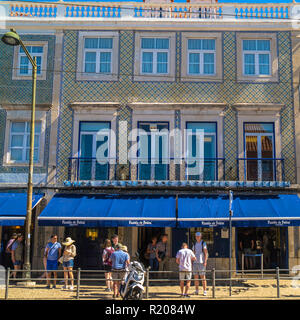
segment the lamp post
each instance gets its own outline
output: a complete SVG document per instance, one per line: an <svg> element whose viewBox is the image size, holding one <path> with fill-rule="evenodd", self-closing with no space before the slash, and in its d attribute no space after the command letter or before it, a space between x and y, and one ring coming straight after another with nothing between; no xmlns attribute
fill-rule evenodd
<svg viewBox="0 0 300 320"><path fill-rule="evenodd" d="M10 29L10 32L8 32L2 37L2 41L6 44L12 46L21 46L25 53L32 66L32 102L31 115L30 138L30 145L29 160L28 177L27 200L26 214L25 231L25 249L24 270L26 270L25 276L29 281L30 275L30 268L31 270L30 261L31 233L32 207L33 183L33 174L34 152L34 144L35 122L35 115L36 93L36 83L37 69L36 58L31 56L21 39L14 29Z"/></svg>

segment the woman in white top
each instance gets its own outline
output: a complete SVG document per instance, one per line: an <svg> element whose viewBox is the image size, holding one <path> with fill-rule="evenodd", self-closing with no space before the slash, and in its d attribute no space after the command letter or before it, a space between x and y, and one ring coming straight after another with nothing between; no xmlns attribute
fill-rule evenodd
<svg viewBox="0 0 300 320"><path fill-rule="evenodd" d="M76 255L76 248L74 244L72 243L76 242L69 237L67 237L65 242L61 243L65 246L62 259L64 271L65 286L62 288L67 290L68 288L68 275L71 283L70 290L74 290L74 278L73 274L74 258Z"/></svg>

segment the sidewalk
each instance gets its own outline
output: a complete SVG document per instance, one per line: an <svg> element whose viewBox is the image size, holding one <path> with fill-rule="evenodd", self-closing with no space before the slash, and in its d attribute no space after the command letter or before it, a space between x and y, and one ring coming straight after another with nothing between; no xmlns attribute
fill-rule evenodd
<svg viewBox="0 0 300 320"><path fill-rule="evenodd" d="M277 289L275 280L250 280L246 281L233 282L232 293L232 297L229 297L229 288L220 282L216 287L216 299L277 299ZM76 286L74 292L61 290L63 284L59 284L57 289L46 289L46 285L38 283L35 287L30 288L14 285L10 286L8 298L14 300L32 300L36 299L49 300L72 300L76 299ZM202 287L199 296L193 295L194 287L191 287L190 294L192 298L179 298L179 285L165 286L154 285L149 287L149 299L154 300L167 300L182 299L203 300L207 299L212 300L212 291L209 285L207 295L205 298L202 294ZM105 292L105 287L94 283L90 285L83 284L80 288L80 299L83 300L112 299L112 294ZM300 299L300 288L293 288L291 285L293 281L281 279L280 282L280 291L281 299ZM0 300L5 299L5 290L0 288Z"/></svg>

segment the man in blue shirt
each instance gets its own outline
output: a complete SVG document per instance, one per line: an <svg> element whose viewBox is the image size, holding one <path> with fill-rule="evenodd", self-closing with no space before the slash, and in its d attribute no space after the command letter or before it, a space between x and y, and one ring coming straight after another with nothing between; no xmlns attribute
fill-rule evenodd
<svg viewBox="0 0 300 320"><path fill-rule="evenodd" d="M119 296L119 289L121 282L123 282L125 277L127 264L128 266L130 262L128 253L125 252L121 250L122 246L119 242L116 246L116 251L112 253L111 257L110 258L112 262L112 269L113 289L113 298L115 298Z"/></svg>
<svg viewBox="0 0 300 320"><path fill-rule="evenodd" d="M45 252L45 256L47 257L47 288L50 289L50 284L51 274L53 271L54 277L53 284L54 282L53 288L56 288L56 284L57 274L56 270L58 269L58 260L61 255L61 244L57 242L57 235L53 235L51 236L51 240L52 241L47 244Z"/></svg>

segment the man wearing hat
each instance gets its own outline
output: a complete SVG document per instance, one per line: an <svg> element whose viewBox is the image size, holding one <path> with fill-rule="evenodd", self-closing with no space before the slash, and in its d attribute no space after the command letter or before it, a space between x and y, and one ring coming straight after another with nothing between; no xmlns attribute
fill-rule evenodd
<svg viewBox="0 0 300 320"><path fill-rule="evenodd" d="M202 236L201 232L196 232L196 243L193 245L192 250L194 253L196 257L196 259L193 263L193 273L195 280L195 288L196 286L195 294L198 295L199 293L199 274L202 281L203 289L203 295L206 296L207 294L206 289L206 285L205 270L206 270L208 254L207 247L206 243L202 240Z"/></svg>
<svg viewBox="0 0 300 320"><path fill-rule="evenodd" d="M126 274L126 268L129 264L130 262L128 253L124 252L122 249L123 245L119 243L116 246L115 251L111 254L112 268L113 289L113 298L115 298L119 296L119 289L121 282L125 280L124 279Z"/></svg>
<svg viewBox="0 0 300 320"><path fill-rule="evenodd" d="M66 242L61 243L65 246L62 259L63 269L64 267L64 272L65 286L62 288L68 290L68 275L71 283L70 290L74 290L74 278L73 274L74 258L76 255L76 248L74 244L72 243L76 242L70 238L72 237L67 237L65 241Z"/></svg>

